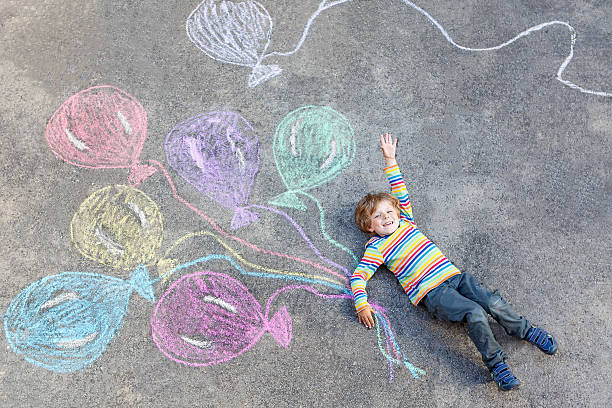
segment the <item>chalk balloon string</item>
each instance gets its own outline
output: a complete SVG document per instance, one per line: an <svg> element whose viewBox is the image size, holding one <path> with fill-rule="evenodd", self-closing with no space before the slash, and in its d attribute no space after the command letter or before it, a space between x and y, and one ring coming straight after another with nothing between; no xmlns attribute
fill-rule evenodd
<svg viewBox="0 0 612 408"><path fill-rule="evenodd" d="M270 297L266 305L264 315L265 321L269 321L270 311L274 300L282 293L295 290L303 290L325 299L336 300L353 300L352 295L347 288L343 288L326 281L311 280L307 278L286 275L268 274L245 270L230 257L226 255L216 254L211 254L179 265L152 281L156 283L177 272L194 266L198 264L208 262L214 260L221 260L226 261L241 274L247 276L280 279L297 280L324 285L333 289L340 289L342 293L338 294L330 294L322 293L310 286L304 285L289 285L276 290ZM390 321L386 315L386 310L380 305L373 303L372 305L376 312L375 316L378 346L382 355L389 361L390 367L390 372L389 377L391 382L393 379L393 373L392 369L393 365L403 365L409 369L414 378L418 378L421 375L426 375L425 371L411 364L402 352L393 332ZM391 356L392 351L395 357ZM383 347L383 337L385 346ZM247 348L251 347L254 343Z"/></svg>
<svg viewBox="0 0 612 408"><path fill-rule="evenodd" d="M287 56L291 55L295 53L300 49L304 42L308 34L311 25L321 12L326 10L334 6L348 2L353 0L339 0L333 1L323 0L319 5L316 11L311 15L306 24L303 32L301 37L296 46L292 51L284 52L273 52L266 54L261 58L262 60L272 56Z"/></svg>
<svg viewBox="0 0 612 408"><path fill-rule="evenodd" d="M260 20L241 19L246 16L234 15L226 10L236 6L230 1L224 1L220 7L226 12L218 16L212 0L205 0L192 12L187 21L187 35L194 44L212 58L223 62L253 67L253 71L248 83L249 87L253 87L281 73L281 68L276 65L263 66L259 63L272 56L288 56L297 52L302 46L315 19L325 10L353 0L321 1L316 11L311 15L295 48L290 51L265 53L270 41L273 25L272 19L267 11L261 4L250 0L248 5L256 15L260 15ZM442 34L449 43L462 50L476 52L498 50L513 43L519 39L550 26L559 25L566 27L570 33L570 49L568 55L557 70L556 79L566 86L584 93L598 96L611 97L612 93L587 89L563 78L563 74L573 57L576 40L576 29L567 22L555 20L536 25L521 32L512 38L496 46L479 48L463 46L455 42L442 25L424 9L409 0L399 0L404 4L412 8L427 18ZM200 7L212 7L215 12L200 12ZM232 37L229 33L237 27L242 27ZM245 33L249 34L255 38L242 38ZM219 41L220 37L226 41ZM238 42L234 37L238 37Z"/></svg>
<svg viewBox="0 0 612 408"><path fill-rule="evenodd" d="M170 253L174 250L181 244L190 238L199 237L211 237L231 253L234 258L251 268L261 271L257 272L257 276L290 280L295 280L306 281L312 283L320 283L332 287L341 292L347 292L347 286L345 277L339 273L335 275L345 282L325 276L288 271L270 268L255 264L246 260L233 248L229 245L219 236L209 231L200 231L185 235L177 240L166 252L164 257L168 258ZM165 280L177 269L174 267L169 270L159 273L160 277L156 281L160 279Z"/></svg>
<svg viewBox="0 0 612 408"><path fill-rule="evenodd" d="M394 334L384 308L376 303L371 303L372 306L375 311L375 318L378 344L381 353L388 361L390 365L389 380L393 382L393 364L402 365L409 369L414 378L418 379L420 375L427 375L424 370L413 365L401 351ZM353 300L352 294L347 293L341 294L324 294L309 286L303 285L290 285L279 289L271 295L266 305L265 316L268 317L273 301L282 293L293 290L303 290L325 299L336 299ZM383 348L382 342L384 336L386 348ZM390 350L394 352L395 358L391 356ZM381 326L382 328L382 336L381 333Z"/></svg>
<svg viewBox="0 0 612 408"><path fill-rule="evenodd" d="M304 191L296 191L297 194L301 194L309 198L316 204L320 214L320 219L321 231L324 237L331 243L350 255L352 258L354 263L356 264L360 261L353 252L348 248L331 238L326 231L325 222L325 215L323 207L319 200L315 197L308 193ZM352 275L347 271L347 277Z"/></svg>
<svg viewBox="0 0 612 408"><path fill-rule="evenodd" d="M257 252L258 252L285 258L290 259L299 263L306 264L317 269L319 269L334 275L334 271L320 264L287 254L281 253L260 248L256 245L248 242L238 237L232 235L228 233L215 223L215 221L200 210L177 193L178 191L165 167L158 160L148 160L149 163L159 168L164 175L170 186L173 196L191 210L209 223L213 229L225 237L233 240Z"/></svg>
<svg viewBox="0 0 612 408"><path fill-rule="evenodd" d="M341 270L345 273L345 276L350 276L351 272L345 267L323 256L318 248L317 249L305 233L300 225L296 222L285 212L278 209L256 204L245 206L245 208L257 208L262 209L276 213L287 219L298 232L302 238L319 258L331 266ZM321 215L320 216L322 224L322 230L324 237L334 245L339 246L345 250L348 250L329 237L325 231L324 222L324 215L320 206ZM355 257L354 256L354 261L358 262Z"/></svg>
<svg viewBox="0 0 612 408"><path fill-rule="evenodd" d="M551 26L558 25L565 26L570 31L570 50L568 55L558 69L556 75L556 79L570 88L575 89L581 92L594 95L608 97L612 97L612 93L590 90L577 85L570 81L563 79L562 75L568 65L572 59L574 54L574 48L577 36L576 31L569 23L561 21L551 21L539 24L529 28L521 32L514 37L501 44L495 46L482 48L476 48L463 46L456 43L440 23L427 12L413 2L406 0L399 0L411 7L426 17L442 34L449 43L462 50L477 52L491 51L498 50L511 44L523 37L525 37L535 32Z"/></svg>

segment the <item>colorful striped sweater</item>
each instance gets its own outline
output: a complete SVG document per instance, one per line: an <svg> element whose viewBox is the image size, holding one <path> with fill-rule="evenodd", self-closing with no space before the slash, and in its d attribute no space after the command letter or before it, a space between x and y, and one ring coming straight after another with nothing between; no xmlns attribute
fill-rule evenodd
<svg viewBox="0 0 612 408"><path fill-rule="evenodd" d="M365 252L361 261L353 273L350 280L355 306L358 312L369 306L365 289L367 282L383 263L395 274L412 304L417 305L427 293L449 278L461 273L442 253L437 246L424 235L418 228L413 219L411 205L405 184L397 164L384 168L385 173L391 186L391 193L399 199L401 209L399 227L393 234L383 237L375 235L368 240L365 246Z"/></svg>

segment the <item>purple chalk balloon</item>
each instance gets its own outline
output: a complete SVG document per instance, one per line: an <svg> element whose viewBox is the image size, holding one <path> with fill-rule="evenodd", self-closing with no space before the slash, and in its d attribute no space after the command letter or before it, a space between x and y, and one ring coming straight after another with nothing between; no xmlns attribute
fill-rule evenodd
<svg viewBox="0 0 612 408"><path fill-rule="evenodd" d="M194 116L175 126L166 137L165 148L168 164L184 179L210 198L215 200L225 207L236 210L230 226L234 229L247 225L256 219L258 215L243 208L247 203L250 190L259 166L259 146L258 139L251 125L239 114L232 112L209 112Z"/></svg>
<svg viewBox="0 0 612 408"><path fill-rule="evenodd" d="M275 340L285 348L290 343L292 335L291 319L285 307L281 307L270 320L263 314L261 306L242 283L224 274L207 271L202 271L184 276L172 284L158 302L151 318L152 336L158 348L169 358L176 362L192 366L205 366L225 362L237 357L252 347L266 331L271 333Z"/></svg>

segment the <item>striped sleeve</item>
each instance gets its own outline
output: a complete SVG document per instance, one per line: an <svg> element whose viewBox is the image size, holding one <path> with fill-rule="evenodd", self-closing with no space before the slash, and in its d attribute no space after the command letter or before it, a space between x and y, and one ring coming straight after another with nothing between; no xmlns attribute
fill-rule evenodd
<svg viewBox="0 0 612 408"><path fill-rule="evenodd" d="M409 199L408 192L399 168L398 164L397 164L384 168L384 172L390 184L392 194L399 199L402 212L410 221L414 222L412 211L411 203Z"/></svg>
<svg viewBox="0 0 612 408"><path fill-rule="evenodd" d="M377 248L373 246L367 246L363 257L359 264L354 271L350 279L350 283L355 304L355 309L359 312L369 306L367 299L366 286L367 282L373 275L379 266L383 264L383 256Z"/></svg>

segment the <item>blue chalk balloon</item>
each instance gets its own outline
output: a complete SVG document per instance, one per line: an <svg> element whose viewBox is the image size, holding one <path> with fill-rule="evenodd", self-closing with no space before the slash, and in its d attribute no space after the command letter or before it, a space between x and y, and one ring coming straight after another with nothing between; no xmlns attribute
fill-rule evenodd
<svg viewBox="0 0 612 408"><path fill-rule="evenodd" d="M4 317L4 326L8 343L15 352L23 355L28 362L56 372L69 372L81 369L89 365L101 355L121 325L133 290L137 291L147 299L154 302L152 282L147 269L142 265L132 273L128 281L107 275L81 272L65 272L43 278L33 283L20 292L11 302Z"/></svg>

